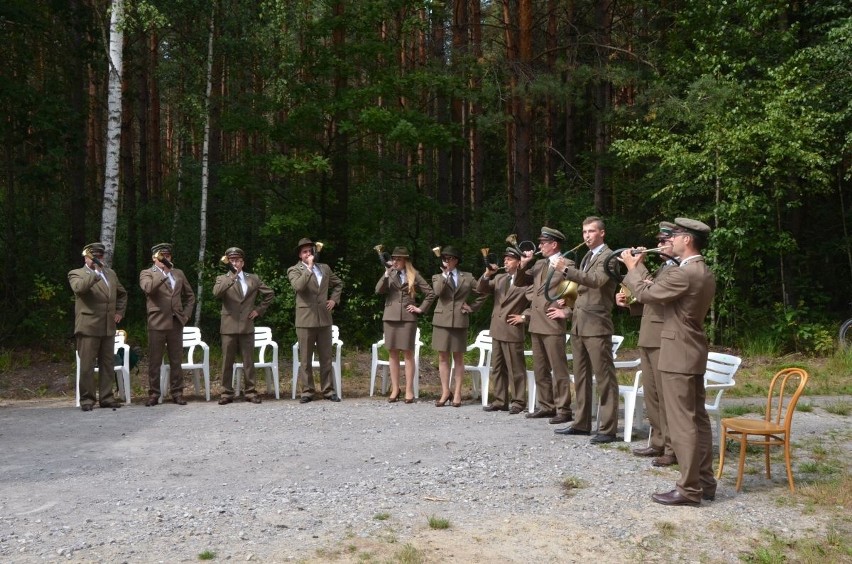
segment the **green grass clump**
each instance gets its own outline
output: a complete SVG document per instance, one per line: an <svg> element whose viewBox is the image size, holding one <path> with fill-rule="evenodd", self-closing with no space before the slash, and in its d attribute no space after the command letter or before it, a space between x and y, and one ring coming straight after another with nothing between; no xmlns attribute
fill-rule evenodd
<svg viewBox="0 0 852 564"><path fill-rule="evenodd" d="M205 550L200 553L199 552L198 559L201 560L211 560L215 558L217 554L213 551L209 550Z"/></svg>
<svg viewBox="0 0 852 564"><path fill-rule="evenodd" d="M440 518L435 516L430 516L428 520L429 527L433 529L448 529L451 525L449 520L444 518Z"/></svg>
<svg viewBox="0 0 852 564"><path fill-rule="evenodd" d="M390 514L385 512L380 512L382 513L378 513L372 517L376 520L381 521L387 520L390 518Z"/></svg>

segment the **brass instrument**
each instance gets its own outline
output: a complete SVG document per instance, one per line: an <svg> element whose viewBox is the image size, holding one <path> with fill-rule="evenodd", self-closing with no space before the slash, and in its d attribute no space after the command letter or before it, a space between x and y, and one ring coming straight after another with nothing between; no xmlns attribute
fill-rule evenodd
<svg viewBox="0 0 852 564"><path fill-rule="evenodd" d="M549 290L552 278L555 272L552 261L548 267L548 272L544 288L545 299L549 301L555 301L563 298L568 307L573 307L577 299L579 286L575 281L564 280L558 284L555 297L549 294ZM574 258L576 263L576 253L581 247L585 245L585 241L559 255L565 259L570 254L575 254Z"/></svg>
<svg viewBox="0 0 852 564"><path fill-rule="evenodd" d="M236 268L231 263L229 258L228 255L223 255L220 260L220 264L224 265L230 272L235 273L236 273Z"/></svg>
<svg viewBox="0 0 852 564"><path fill-rule="evenodd" d="M441 251L442 247L441 246L437 246L432 248L432 251L435 256L439 258L441 257Z"/></svg>
<svg viewBox="0 0 852 564"><path fill-rule="evenodd" d="M529 251L533 251L533 256L540 255L540 251L536 251L537 247L533 241L523 241L519 244L517 240L517 234L510 234L505 240L508 244L517 249L522 256L524 252Z"/></svg>
<svg viewBox="0 0 852 564"><path fill-rule="evenodd" d="M321 242L316 242L313 247L313 252L315 263L318 259L319 255L325 245Z"/></svg>
<svg viewBox="0 0 852 564"><path fill-rule="evenodd" d="M624 275L619 268L618 263L623 263L619 256L625 251L630 250L632 256L643 254L655 254L672 261L677 265L681 264L678 259L664 252L654 248L641 250L633 248L620 248L612 252L604 261L604 269L608 276L619 284L621 292L626 295L627 304L630 305L636 302L636 298L629 289L623 283Z"/></svg>
<svg viewBox="0 0 852 564"><path fill-rule="evenodd" d="M82 252L82 256L86 258L88 258L96 265L102 268L104 267L102 261L93 255L89 249L87 249Z"/></svg>
<svg viewBox="0 0 852 564"><path fill-rule="evenodd" d="M152 260L159 261L165 266L170 269L173 268L173 263L163 255L161 251L157 251L153 256L152 254Z"/></svg>
<svg viewBox="0 0 852 564"><path fill-rule="evenodd" d="M380 244L373 247L376 252L377 252L379 260L381 264L384 268L389 268L391 265L391 258L389 254L384 250L384 245Z"/></svg>

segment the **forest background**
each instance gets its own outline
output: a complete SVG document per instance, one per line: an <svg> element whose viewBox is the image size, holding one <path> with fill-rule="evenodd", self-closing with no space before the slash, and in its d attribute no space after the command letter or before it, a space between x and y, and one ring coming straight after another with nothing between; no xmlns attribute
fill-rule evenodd
<svg viewBox="0 0 852 564"><path fill-rule="evenodd" d="M80 248L107 233L110 262L131 296L125 326L137 342L145 339L144 298L136 282L155 242L174 242L174 260L202 290L198 322L208 343L218 342L219 309L210 292L225 248L238 245L247 252L247 267L276 290L276 302L264 318L280 342L294 342L293 295L285 270L296 261L295 244L306 236L326 243L321 256L345 281L344 300L334 317L348 345L363 347L381 337L381 302L373 288L382 271L373 247L406 245L427 280L438 268L431 247L452 244L463 250L462 269L482 274L481 247L501 254L507 234L534 240L544 224L566 233L568 248L581 241L581 221L590 214L604 217L611 248L652 244L658 222L688 215L714 227L707 253L719 285L707 327L714 344L760 354L832 354L840 321L852 314L850 153L852 126L852 4L835 0L622 1L608 0L4 0L0 5L0 140L0 243L7 264L1 279L0 347L65 347L73 335L73 299L65 273L81 264ZM120 36L120 103L109 104L110 42ZM636 334L637 320L615 311L617 333ZM472 334L488 326L489 307L472 319ZM118 149L115 178L107 174L110 148ZM107 133L109 115L121 117L114 140ZM420 323L427 336L431 331L428 315Z"/></svg>

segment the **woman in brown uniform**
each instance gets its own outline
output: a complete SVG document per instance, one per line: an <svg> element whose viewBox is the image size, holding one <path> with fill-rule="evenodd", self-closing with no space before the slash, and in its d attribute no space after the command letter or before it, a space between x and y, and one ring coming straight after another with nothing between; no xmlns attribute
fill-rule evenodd
<svg viewBox="0 0 852 564"><path fill-rule="evenodd" d="M427 311L436 298L431 287L409 261L409 253L405 247L397 247L393 250L391 263L376 285L376 293L385 295L383 322L385 345L389 352L389 363L391 382L391 392L387 402L393 403L397 401L400 394L400 371L399 354L401 350L404 354L406 384L405 403L413 403L414 399L413 385L415 364L414 353L418 315ZM416 306L416 296L418 289L423 296L420 306Z"/></svg>

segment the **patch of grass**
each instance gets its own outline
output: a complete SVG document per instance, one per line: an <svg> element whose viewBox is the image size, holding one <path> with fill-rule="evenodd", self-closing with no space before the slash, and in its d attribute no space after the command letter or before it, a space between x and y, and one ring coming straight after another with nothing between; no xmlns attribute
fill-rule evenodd
<svg viewBox="0 0 852 564"><path fill-rule="evenodd" d="M763 412L765 408L752 404L742 404L738 405L728 405L722 408L722 417L738 417L752 413L759 413Z"/></svg>
<svg viewBox="0 0 852 564"><path fill-rule="evenodd" d="M835 473L822 480L799 487L797 491L799 495L809 500L813 503L824 508L847 508L852 507L852 475L847 471L839 473Z"/></svg>
<svg viewBox="0 0 852 564"><path fill-rule="evenodd" d="M659 521L655 523L656 528L660 531L662 536L670 538L674 536L677 530L677 525L669 521Z"/></svg>
<svg viewBox="0 0 852 564"><path fill-rule="evenodd" d="M387 520L390 518L390 514L385 512L380 512L382 513L378 513L372 517L376 520L381 521Z"/></svg>
<svg viewBox="0 0 852 564"><path fill-rule="evenodd" d="M392 561L398 564L421 564L425 562L425 558L417 548L410 544L405 544L395 553Z"/></svg>
<svg viewBox="0 0 852 564"><path fill-rule="evenodd" d="M428 521L429 527L433 529L446 529L450 528L451 524L449 520L444 518L440 518L435 516L429 516Z"/></svg>
<svg viewBox="0 0 852 564"><path fill-rule="evenodd" d="M824 408L827 412L832 414L844 416L848 416L852 411L852 405L848 402L840 401L838 402L834 402L826 405Z"/></svg>
<svg viewBox="0 0 852 564"><path fill-rule="evenodd" d="M804 473L826 475L836 474L840 472L840 469L830 464L823 462L814 461L812 462L803 462L798 467L798 471Z"/></svg>
<svg viewBox="0 0 852 564"><path fill-rule="evenodd" d="M764 531L764 540L755 541L756 546L753 551L739 554L741 561L750 563L771 564L791 562L819 563L830 562L846 562L852 558L852 532L848 523L834 522L828 528L824 534L809 531L807 535L798 539L781 538L774 533Z"/></svg>
<svg viewBox="0 0 852 564"><path fill-rule="evenodd" d="M12 351L8 350L0 350L0 373L3 373L12 370L13 366L13 360Z"/></svg>
<svg viewBox="0 0 852 564"><path fill-rule="evenodd" d="M571 476L563 478L562 484L563 492L566 494L570 494L576 489L580 489L585 488L587 484L579 478Z"/></svg>
<svg viewBox="0 0 852 564"><path fill-rule="evenodd" d="M753 333L748 336L744 336L739 343L740 349L743 356L752 357L756 356L777 357L780 350L780 337L769 332L763 333Z"/></svg>
<svg viewBox="0 0 852 564"><path fill-rule="evenodd" d="M198 554L198 559L201 560L211 560L215 558L217 554L213 551L209 550L205 550Z"/></svg>
<svg viewBox="0 0 852 564"><path fill-rule="evenodd" d="M809 403L798 403L796 407L796 411L799 412L805 412L809 413L814 411L814 405L808 402Z"/></svg>

